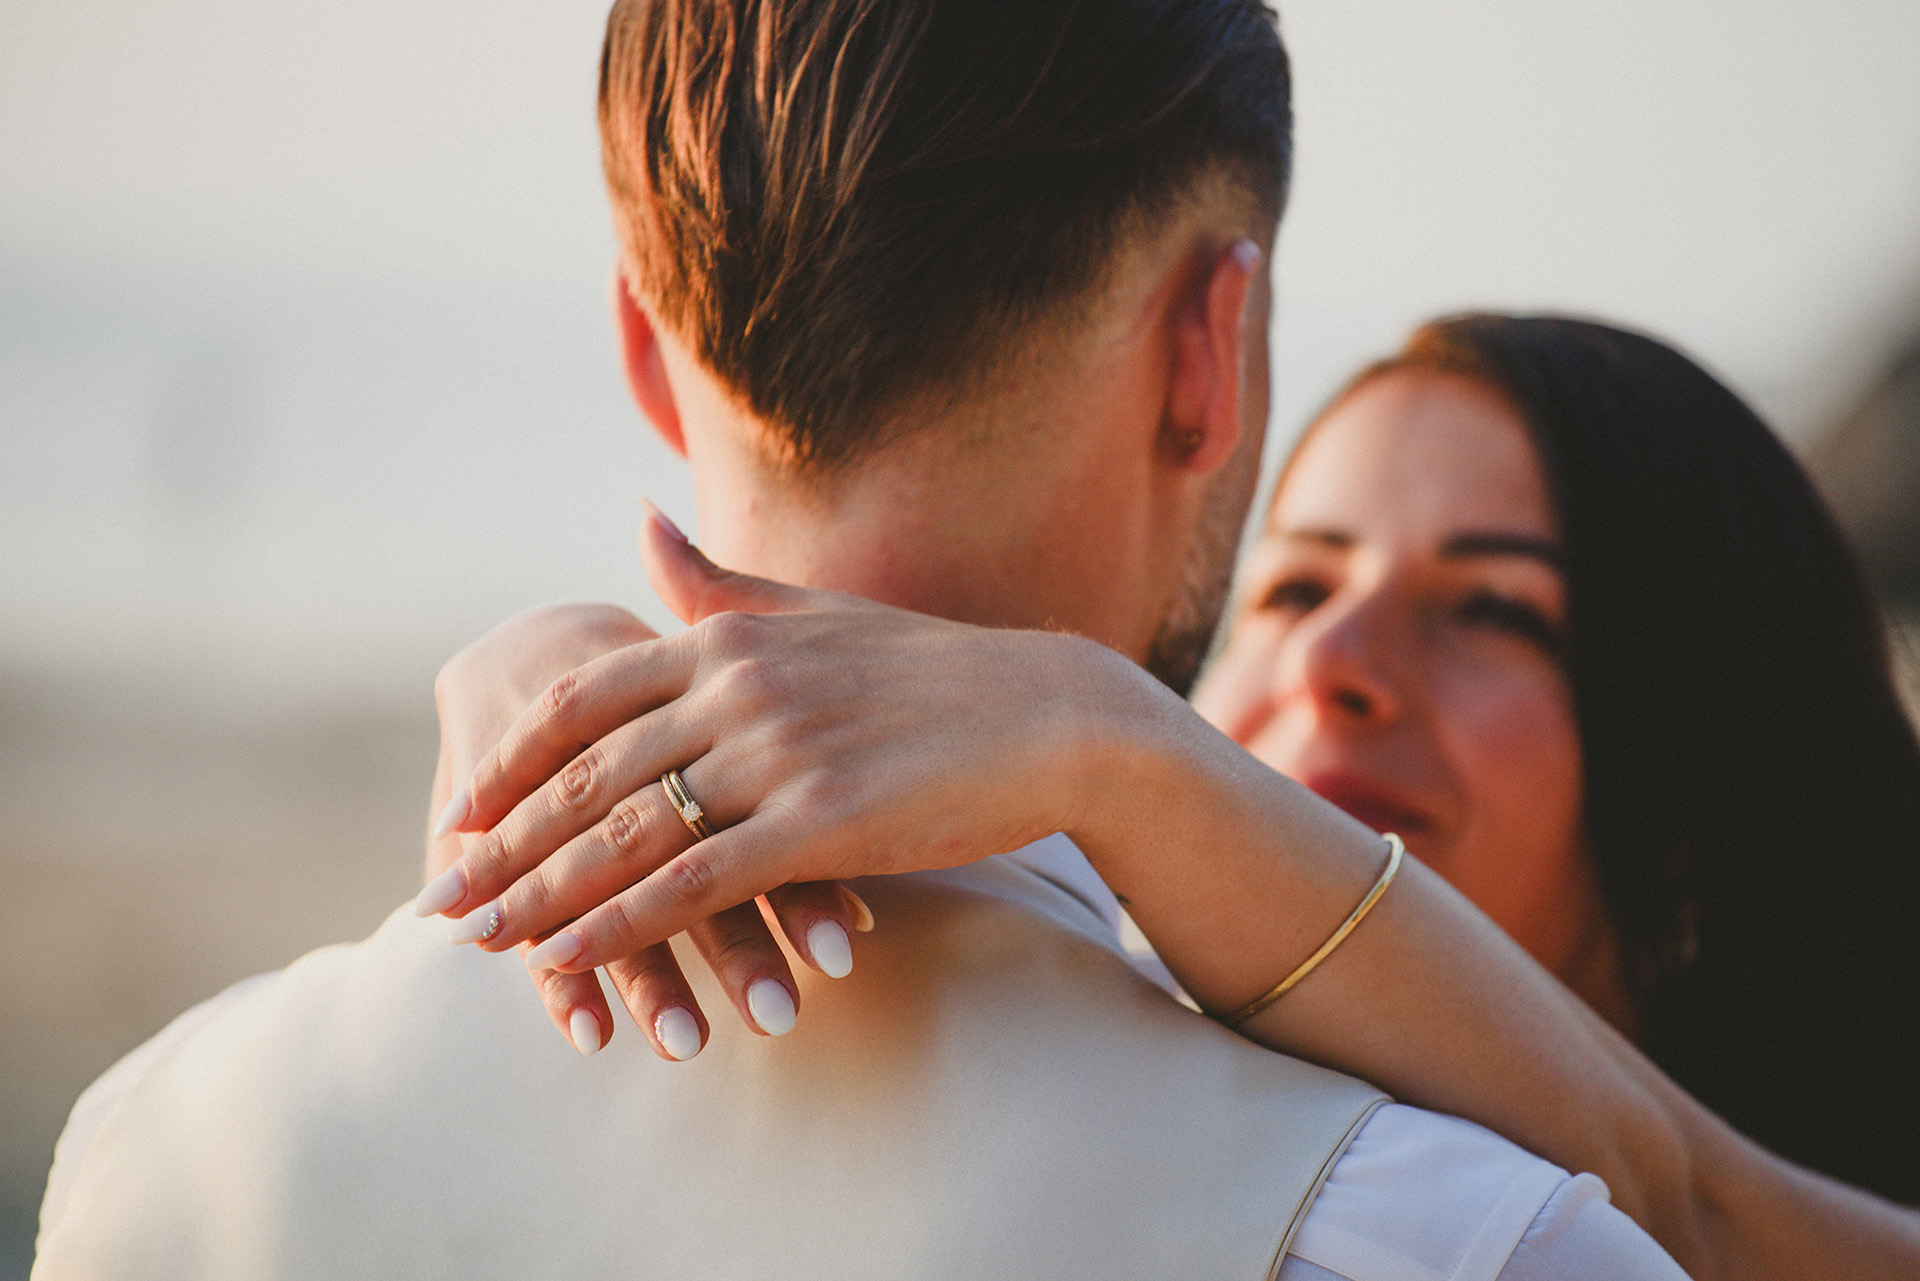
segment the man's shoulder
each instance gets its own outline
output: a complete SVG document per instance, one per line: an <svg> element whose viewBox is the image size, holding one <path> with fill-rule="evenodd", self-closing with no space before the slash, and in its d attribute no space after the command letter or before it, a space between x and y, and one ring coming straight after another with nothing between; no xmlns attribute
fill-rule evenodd
<svg viewBox="0 0 1920 1281"><path fill-rule="evenodd" d="M1572 1175L1475 1123L1397 1103L1377 1110L1336 1163L1292 1243L1282 1281L1420 1281L1434 1277L1518 1281L1536 1277L1590 1276L1675 1281L1683 1276L1655 1243L1609 1204L1606 1185L1592 1174Z"/></svg>
<svg viewBox="0 0 1920 1281"><path fill-rule="evenodd" d="M801 1025L778 1041L752 1035L729 1020L728 1003L696 965L688 974L715 1024L707 1049L689 1064L659 1062L632 1032L586 1060L551 1027L517 957L448 946L444 925L398 912L369 940L324 950L192 1014L108 1076L66 1143L43 1235L44 1260L83 1260L61 1276L475 1275L477 1241L486 1243L478 1274L621 1270L639 1236L663 1272L974 1276L1022 1263L1007 1275L1169 1275L1198 1260L1209 1275L1264 1275L1327 1159L1379 1097L1362 1084L1262 1051L1176 1004L1135 973L1070 891L1023 872L911 879L863 888L881 922L849 978L828 981L801 969ZM744 1227L734 1210L746 1198L762 1204L762 1218ZM860 1242L865 1267L844 1269L850 1242Z"/></svg>
<svg viewBox="0 0 1920 1281"><path fill-rule="evenodd" d="M98 1275L239 1274L203 1252L217 1239L211 1232L170 1255L164 1243L181 1237L181 1225L232 1222L235 1258L256 1259L265 1247L221 1209L299 1195L288 1179L329 1164L318 1148L332 1135L350 1145L382 1117L419 1104L427 1074L459 1050L441 1039L453 1026L496 1020L526 983L512 957L489 957L447 945L444 931L400 908L367 940L317 949L280 971L254 976L189 1010L109 1069L78 1100L58 1143L42 1208L38 1252L57 1276L61 1259L84 1258L100 1265ZM181 1264L176 1273L157 1263L163 1256ZM576 1057L558 1043L554 1058ZM522 1046L544 1045L523 1035Z"/></svg>

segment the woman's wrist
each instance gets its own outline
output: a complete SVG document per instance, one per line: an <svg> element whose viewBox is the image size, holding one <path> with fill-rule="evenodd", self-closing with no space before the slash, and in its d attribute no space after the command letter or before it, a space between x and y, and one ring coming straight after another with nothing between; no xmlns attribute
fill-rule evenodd
<svg viewBox="0 0 1920 1281"><path fill-rule="evenodd" d="M1056 706L1049 712L1049 753L1062 787L1059 828L1085 850L1125 848L1116 830L1132 827L1126 812L1145 788L1164 787L1166 776L1178 769L1178 718L1193 716L1189 707L1136 664L1103 645L1083 638L1063 635L1047 638L1057 643L1052 656L1052 688L1058 691Z"/></svg>

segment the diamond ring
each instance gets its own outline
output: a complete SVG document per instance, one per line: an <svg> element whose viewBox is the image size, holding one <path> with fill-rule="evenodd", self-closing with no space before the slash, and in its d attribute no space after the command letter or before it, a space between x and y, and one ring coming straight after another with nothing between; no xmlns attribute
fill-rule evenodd
<svg viewBox="0 0 1920 1281"><path fill-rule="evenodd" d="M713 830L706 820L705 813L700 805L692 796L678 770L669 769L662 778L661 782L668 798L681 819L694 834L697 840L703 840L713 835Z"/></svg>

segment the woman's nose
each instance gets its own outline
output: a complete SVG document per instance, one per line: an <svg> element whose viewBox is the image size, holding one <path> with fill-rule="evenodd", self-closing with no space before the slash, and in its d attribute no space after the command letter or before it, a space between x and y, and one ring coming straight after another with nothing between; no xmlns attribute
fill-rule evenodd
<svg viewBox="0 0 1920 1281"><path fill-rule="evenodd" d="M1294 695L1304 695L1322 716L1385 725L1399 716L1402 705L1400 669L1405 665L1395 660L1396 632L1385 602L1366 600L1341 607L1330 602L1294 632L1297 648L1290 663L1280 664L1279 678L1292 682Z"/></svg>

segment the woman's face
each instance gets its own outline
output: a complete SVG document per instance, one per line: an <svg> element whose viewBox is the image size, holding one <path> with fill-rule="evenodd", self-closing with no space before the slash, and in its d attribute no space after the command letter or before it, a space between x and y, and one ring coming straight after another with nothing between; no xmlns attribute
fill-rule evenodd
<svg viewBox="0 0 1920 1281"><path fill-rule="evenodd" d="M1568 609L1556 525L1540 464L1524 427L1498 397L1477 382L1455 375L1396 370L1361 386L1320 420L1294 459L1245 579L1226 648L1194 697L1197 708L1256 755L1376 829L1399 832L1412 851L1462 891L1543 964L1579 989L1592 987L1587 970L1613 974L1612 941L1583 842L1581 752L1563 661ZM1582 992L1604 1008L1607 993Z"/></svg>

